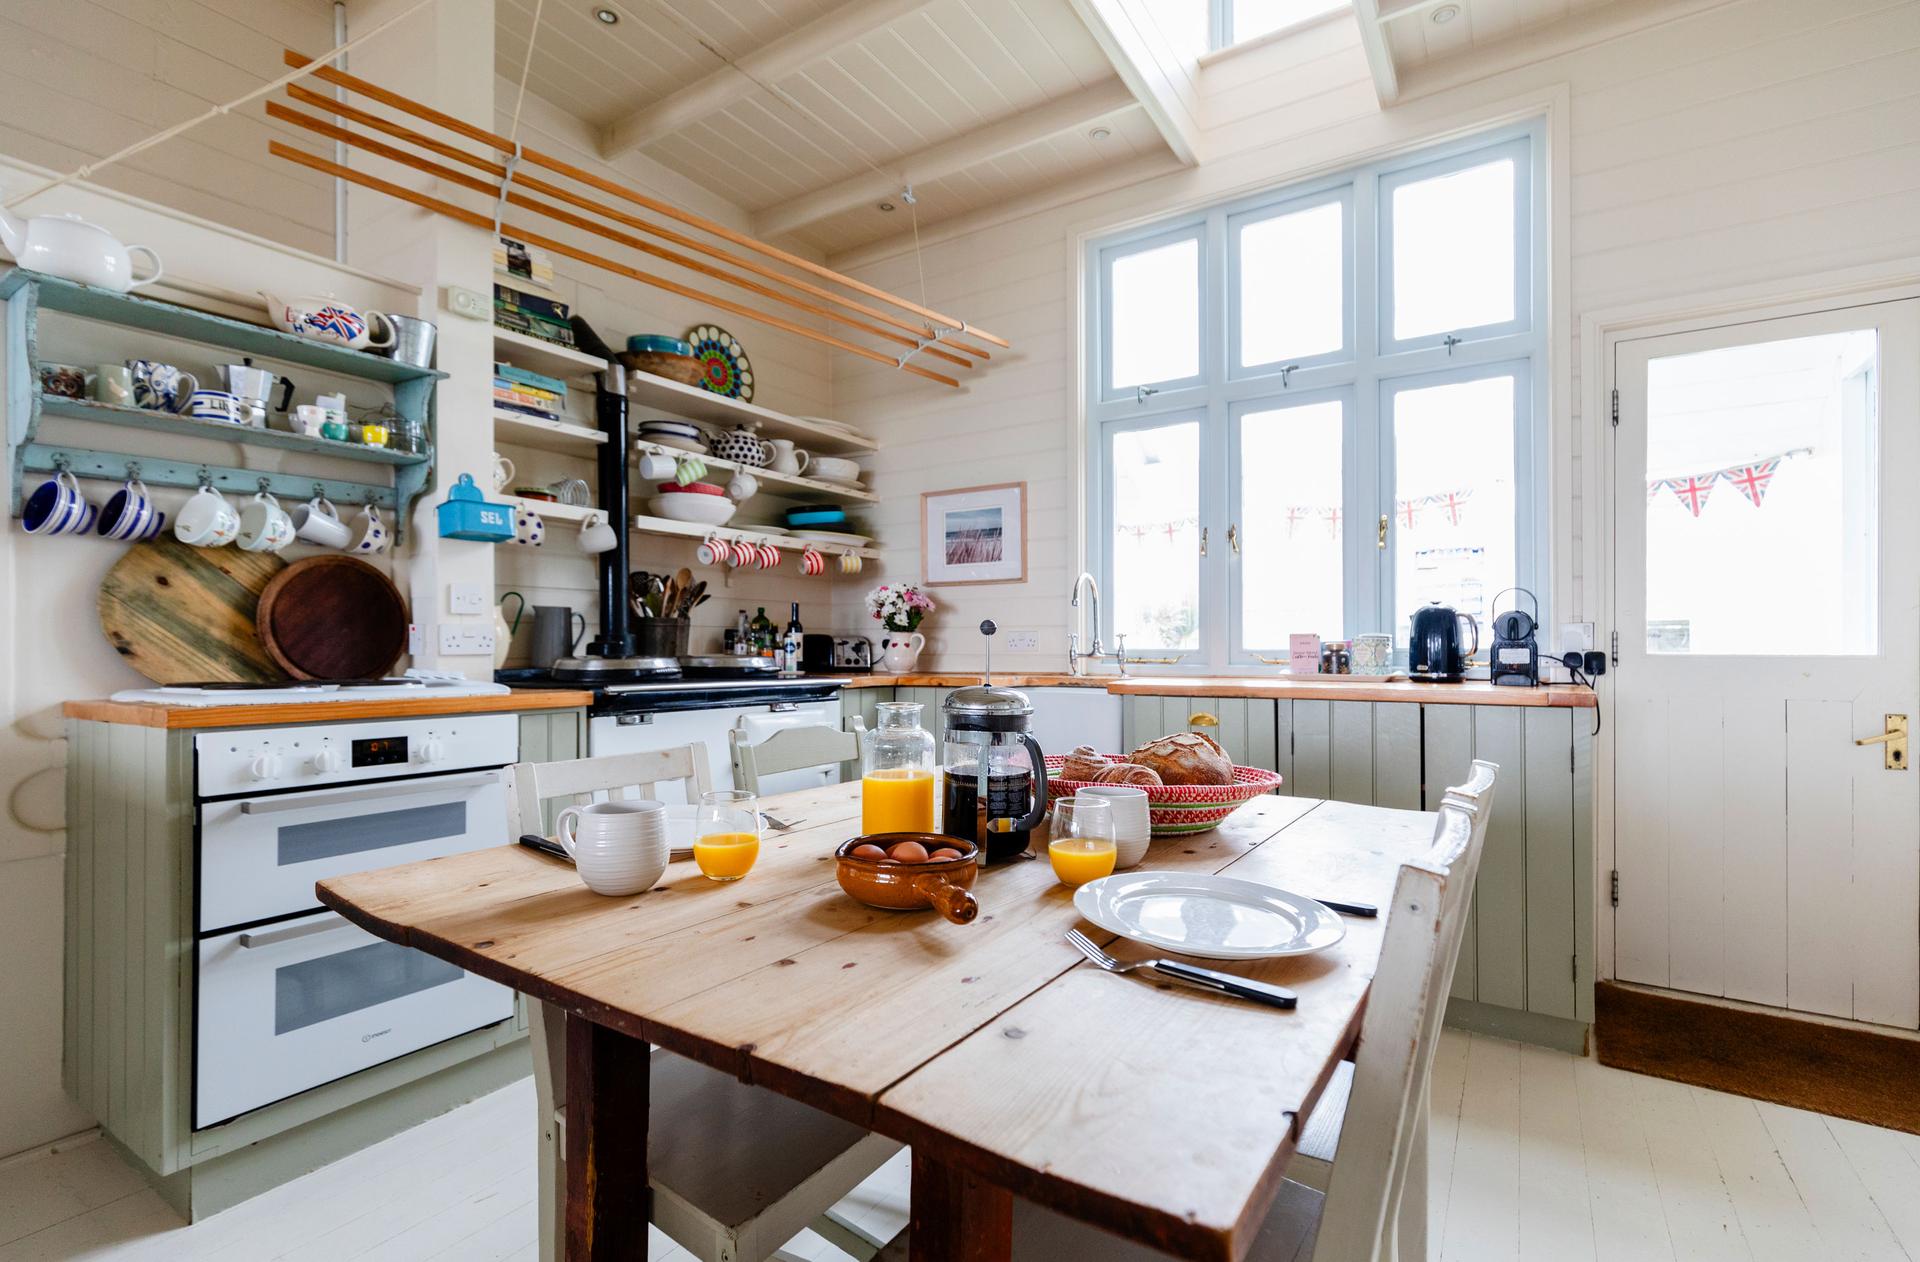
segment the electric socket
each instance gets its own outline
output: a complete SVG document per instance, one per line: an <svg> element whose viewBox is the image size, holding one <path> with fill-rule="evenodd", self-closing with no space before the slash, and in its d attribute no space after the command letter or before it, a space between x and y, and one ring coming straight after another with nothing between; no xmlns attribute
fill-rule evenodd
<svg viewBox="0 0 1920 1262"><path fill-rule="evenodd" d="M480 655L492 655L495 645L494 632L488 627L444 623L439 626L439 651L441 656Z"/></svg>
<svg viewBox="0 0 1920 1262"><path fill-rule="evenodd" d="M1585 653L1594 647L1595 624L1589 622L1561 623L1559 647L1562 657L1567 653Z"/></svg>
<svg viewBox="0 0 1920 1262"><path fill-rule="evenodd" d="M488 590L485 585L473 583L454 583L450 585L448 611L456 615L474 615L483 613L486 609Z"/></svg>
<svg viewBox="0 0 1920 1262"><path fill-rule="evenodd" d="M471 289L450 285L445 288L445 304L450 313L474 320L491 320L491 299Z"/></svg>
<svg viewBox="0 0 1920 1262"><path fill-rule="evenodd" d="M1006 651L1012 653L1026 653L1037 652L1039 648L1039 635L1036 630L1008 631L1004 636L1004 646Z"/></svg>

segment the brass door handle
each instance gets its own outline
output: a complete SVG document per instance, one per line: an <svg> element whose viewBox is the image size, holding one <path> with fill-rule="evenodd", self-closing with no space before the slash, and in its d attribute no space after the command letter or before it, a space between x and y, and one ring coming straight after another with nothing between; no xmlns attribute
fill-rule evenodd
<svg viewBox="0 0 1920 1262"><path fill-rule="evenodd" d="M1216 727L1220 724L1218 717L1211 713L1202 711L1191 714L1189 720L1189 727Z"/></svg>
<svg viewBox="0 0 1920 1262"><path fill-rule="evenodd" d="M1878 744L1884 746L1884 768L1892 770L1905 770L1908 766L1909 721L1906 714L1886 714L1885 719L1885 732L1866 738L1855 738L1856 747Z"/></svg>
<svg viewBox="0 0 1920 1262"><path fill-rule="evenodd" d="M1389 515L1384 513L1379 516L1377 541L1378 548L1384 550L1387 546L1390 520Z"/></svg>

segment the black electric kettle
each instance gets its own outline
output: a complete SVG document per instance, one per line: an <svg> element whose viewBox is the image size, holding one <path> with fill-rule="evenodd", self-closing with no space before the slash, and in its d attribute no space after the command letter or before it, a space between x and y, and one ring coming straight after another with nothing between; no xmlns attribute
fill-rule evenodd
<svg viewBox="0 0 1920 1262"><path fill-rule="evenodd" d="M1410 680L1430 682L1459 682L1463 677L1469 659L1479 648L1477 623L1471 616L1436 602L1417 609L1412 615L1408 665ZM1471 647L1462 648L1462 624L1471 632Z"/></svg>

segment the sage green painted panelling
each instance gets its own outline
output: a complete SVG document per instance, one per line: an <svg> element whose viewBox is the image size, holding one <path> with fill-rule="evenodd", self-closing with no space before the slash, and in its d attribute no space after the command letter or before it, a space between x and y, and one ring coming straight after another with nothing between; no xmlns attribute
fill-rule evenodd
<svg viewBox="0 0 1920 1262"><path fill-rule="evenodd" d="M1576 927L1574 915L1574 885L1572 729L1576 711L1569 709L1522 709L1525 743L1523 758L1525 794L1526 914L1527 1011L1571 1020L1575 1017Z"/></svg>
<svg viewBox="0 0 1920 1262"><path fill-rule="evenodd" d="M1422 757L1421 706L1404 703L1373 704L1373 804L1387 808L1417 810L1422 808L1421 775Z"/></svg>
<svg viewBox="0 0 1920 1262"><path fill-rule="evenodd" d="M1288 796L1298 796L1298 791L1295 780L1293 700L1281 699L1274 702L1275 750L1274 769L1283 777L1279 793Z"/></svg>
<svg viewBox="0 0 1920 1262"><path fill-rule="evenodd" d="M110 864L96 863L96 930L102 949L96 973L95 1022L103 1053L97 1056L97 1088L102 1122L111 1121L118 1133L129 1133L126 1099L127 890L126 870L130 848L145 842L138 800L144 779L139 773L141 740L147 729L117 724L108 734L110 775L105 787L105 830Z"/></svg>
<svg viewBox="0 0 1920 1262"><path fill-rule="evenodd" d="M1332 741L1330 701L1296 699L1292 703L1292 759L1294 774L1293 796L1315 798L1332 797Z"/></svg>
<svg viewBox="0 0 1920 1262"><path fill-rule="evenodd" d="M1243 698L1237 699L1244 708L1247 735L1244 756L1236 759L1240 764L1271 770L1278 770L1276 701L1268 699Z"/></svg>
<svg viewBox="0 0 1920 1262"><path fill-rule="evenodd" d="M1595 916L1595 866L1593 824L1593 735L1590 715L1583 710L1574 715L1572 725L1573 755L1572 800L1573 901L1574 939L1580 954L1575 989L1575 1016L1578 1021L1593 1022L1596 961Z"/></svg>
<svg viewBox="0 0 1920 1262"><path fill-rule="evenodd" d="M1327 796L1335 800L1360 804L1373 804L1374 797L1374 704L1367 702L1336 701L1325 703L1329 706L1330 790Z"/></svg>
<svg viewBox="0 0 1920 1262"><path fill-rule="evenodd" d="M1526 1008L1526 885L1527 853L1523 713L1518 707L1474 706L1474 757L1495 763L1501 770L1477 882L1475 901L1478 953L1475 1000L1520 1010Z"/></svg>
<svg viewBox="0 0 1920 1262"><path fill-rule="evenodd" d="M1437 810L1447 787L1467 781L1474 752L1473 707L1456 705L1422 706L1424 783L1422 804L1424 810ZM1476 910L1470 907L1450 996L1471 1001L1476 997L1478 955Z"/></svg>

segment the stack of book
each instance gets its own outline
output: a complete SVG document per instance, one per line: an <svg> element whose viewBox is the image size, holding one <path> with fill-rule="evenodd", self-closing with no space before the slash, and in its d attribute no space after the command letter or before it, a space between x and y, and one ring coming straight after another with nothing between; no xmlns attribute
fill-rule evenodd
<svg viewBox="0 0 1920 1262"><path fill-rule="evenodd" d="M549 256L518 241L505 237L499 237L493 251L493 264L495 272L543 287L551 287L554 277L553 266Z"/></svg>
<svg viewBox="0 0 1920 1262"><path fill-rule="evenodd" d="M566 303L531 294L496 283L494 287L494 322L497 326L570 348L575 345L570 322L570 309Z"/></svg>
<svg viewBox="0 0 1920 1262"><path fill-rule="evenodd" d="M494 407L498 409L547 420L558 420L565 409L568 387L564 381L505 363L496 363L493 384Z"/></svg>

